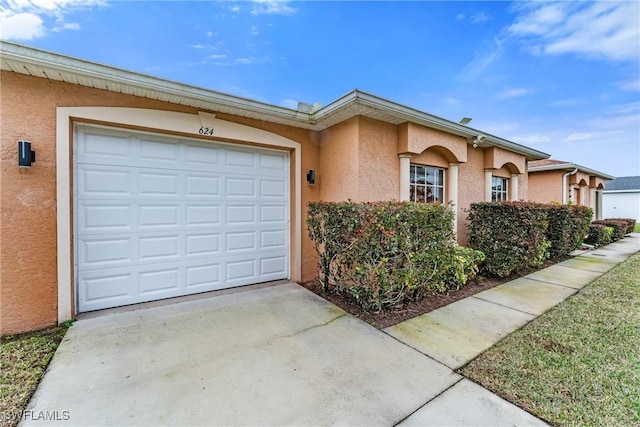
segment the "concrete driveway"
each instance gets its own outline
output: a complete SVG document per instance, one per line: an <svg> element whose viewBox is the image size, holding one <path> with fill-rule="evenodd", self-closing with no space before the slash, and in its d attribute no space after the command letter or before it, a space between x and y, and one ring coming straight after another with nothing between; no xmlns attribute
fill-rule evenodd
<svg viewBox="0 0 640 427"><path fill-rule="evenodd" d="M65 337L26 412L21 425L395 425L462 379L447 367L359 320L296 284L286 283L232 294L119 313L113 313L76 322Z"/></svg>

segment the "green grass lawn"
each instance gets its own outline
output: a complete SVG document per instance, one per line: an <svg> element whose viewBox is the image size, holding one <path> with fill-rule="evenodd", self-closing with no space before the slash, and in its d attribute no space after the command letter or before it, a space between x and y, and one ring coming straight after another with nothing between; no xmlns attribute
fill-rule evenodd
<svg viewBox="0 0 640 427"><path fill-rule="evenodd" d="M2 337L0 344L0 426L12 426L17 425L21 413L24 409L43 375L48 364L67 330L68 326L60 326L21 335Z"/></svg>
<svg viewBox="0 0 640 427"><path fill-rule="evenodd" d="M639 233L640 233L640 223L639 223L637 224L636 224L634 228L634 232Z"/></svg>
<svg viewBox="0 0 640 427"><path fill-rule="evenodd" d="M461 369L461 373L535 415L554 425L607 426L640 426L640 254L636 254L565 301L506 338Z"/></svg>

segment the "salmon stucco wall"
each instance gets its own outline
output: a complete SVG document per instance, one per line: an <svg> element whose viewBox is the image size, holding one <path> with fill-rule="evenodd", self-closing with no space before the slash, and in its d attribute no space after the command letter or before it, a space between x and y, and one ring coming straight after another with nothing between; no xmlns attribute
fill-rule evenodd
<svg viewBox="0 0 640 427"><path fill-rule="evenodd" d="M397 151L398 132L396 126L375 120L362 117L359 120L359 163L358 167L359 177L359 188L358 201L399 200L400 179L399 174L400 163Z"/></svg>
<svg viewBox="0 0 640 427"><path fill-rule="evenodd" d="M472 203L484 201L484 149L479 147L474 149L468 146L467 162L459 164L458 181L459 179L458 190L458 243L462 245L468 244L468 226L466 209L468 209Z"/></svg>
<svg viewBox="0 0 640 427"><path fill-rule="evenodd" d="M1 75L0 110L2 117L1 135L0 204L0 317L0 335L12 334L49 326L57 322L57 228L56 203L56 107L84 106L127 107L164 110L196 114L197 110L193 108L34 77L3 71ZM319 168L317 134L311 131L257 121L253 121L250 125L277 133L301 144L301 164L295 167ZM316 271L314 251L304 230L302 236L302 280L313 278ZM17 165L17 140L29 140L37 154L37 160L31 169L20 170ZM306 206L309 200L317 199L321 190L310 186L302 184L302 200L293 202ZM248 125L250 120L219 113L218 118Z"/></svg>
<svg viewBox="0 0 640 427"><path fill-rule="evenodd" d="M320 190L320 200L325 201L336 202L350 200L359 201L359 150L358 145L359 123L359 117L355 117L322 131L320 139L319 156L320 169L316 177L318 186Z"/></svg>
<svg viewBox="0 0 640 427"><path fill-rule="evenodd" d="M528 200L543 203L555 202L562 203L563 199L562 192L562 178L564 171L541 171L528 174Z"/></svg>

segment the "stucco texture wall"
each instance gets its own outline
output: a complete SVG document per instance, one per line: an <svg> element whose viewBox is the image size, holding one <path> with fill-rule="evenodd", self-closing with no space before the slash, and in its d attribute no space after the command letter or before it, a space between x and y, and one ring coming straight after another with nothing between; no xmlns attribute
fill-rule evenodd
<svg viewBox="0 0 640 427"><path fill-rule="evenodd" d="M196 109L183 106L6 72L1 72L2 90L0 94L0 110L2 115L1 146L2 160L0 174L0 334L11 334L45 327L57 323L57 291L56 154L56 107L88 106L148 108L197 114ZM217 113L218 118L261 128L301 143L301 171L318 167L318 137L314 132ZM30 140L38 158L31 169L19 170L17 163L17 142L21 139ZM310 280L315 274L315 255L305 230L303 229L302 257L303 279ZM302 187L302 200L291 202L302 204L304 221L308 201L318 199L319 189L309 186L304 180Z"/></svg>
<svg viewBox="0 0 640 427"><path fill-rule="evenodd" d="M458 204L458 228L458 243L462 245L468 244L468 228L467 215L466 211L472 203L484 201L484 149L480 148L473 149L469 145L467 155L467 163L461 163L459 167Z"/></svg>
<svg viewBox="0 0 640 427"><path fill-rule="evenodd" d="M541 171L539 172L530 172L528 175L528 199L532 201L543 203L556 202L562 203L562 179L563 171Z"/></svg>

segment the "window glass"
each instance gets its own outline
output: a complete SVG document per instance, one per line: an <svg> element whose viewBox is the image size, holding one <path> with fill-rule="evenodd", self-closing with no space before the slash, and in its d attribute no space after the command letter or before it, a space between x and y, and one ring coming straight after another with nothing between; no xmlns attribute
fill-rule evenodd
<svg viewBox="0 0 640 427"><path fill-rule="evenodd" d="M410 168L410 200L418 202L435 202L444 203L444 169L440 168L412 164Z"/></svg>
<svg viewBox="0 0 640 427"><path fill-rule="evenodd" d="M508 182L507 178L497 177L493 176L492 179L492 202L507 201L508 199L508 188L507 184Z"/></svg>

